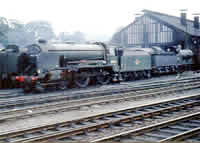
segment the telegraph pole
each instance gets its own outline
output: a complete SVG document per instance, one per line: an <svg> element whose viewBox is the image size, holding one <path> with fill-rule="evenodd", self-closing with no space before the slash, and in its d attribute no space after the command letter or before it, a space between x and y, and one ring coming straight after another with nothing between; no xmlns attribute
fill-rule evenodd
<svg viewBox="0 0 200 143"><path fill-rule="evenodd" d="M185 26L184 39L184 49L188 47L188 37L187 30L188 32L187 25L187 15L185 21ZM183 13L187 14L187 11L189 10L185 9L184 9L179 10Z"/></svg>
<svg viewBox="0 0 200 143"><path fill-rule="evenodd" d="M180 66L181 62L180 52L181 48L179 48L178 51L178 53L176 57L177 57L177 63L176 61L177 65L177 76L176 77L177 79L181 77L180 69L181 71L180 67L181 68ZM184 50L188 45L187 40L188 42L187 33L187 18L185 15L185 19L183 20L185 20L184 25L185 25L184 40ZM183 13L187 14L187 9L182 9L180 10L182 14ZM182 22L181 24L183 24Z"/></svg>

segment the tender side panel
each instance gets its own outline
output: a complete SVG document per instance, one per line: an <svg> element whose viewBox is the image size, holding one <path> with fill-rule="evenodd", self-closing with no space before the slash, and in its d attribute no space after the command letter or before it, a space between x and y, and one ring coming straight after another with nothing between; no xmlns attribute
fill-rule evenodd
<svg viewBox="0 0 200 143"><path fill-rule="evenodd" d="M149 55L132 55L128 56L122 56L121 59L121 72L134 71L140 71L147 70L151 70L151 56Z"/></svg>
<svg viewBox="0 0 200 143"><path fill-rule="evenodd" d="M178 64L177 63L177 59L176 55L169 55L165 54L167 55L162 54L160 55L152 55L152 65L155 67L170 66Z"/></svg>

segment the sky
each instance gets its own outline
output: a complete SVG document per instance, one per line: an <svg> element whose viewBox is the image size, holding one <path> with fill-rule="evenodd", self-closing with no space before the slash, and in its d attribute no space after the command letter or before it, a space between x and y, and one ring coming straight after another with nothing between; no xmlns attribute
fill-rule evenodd
<svg viewBox="0 0 200 143"><path fill-rule="evenodd" d="M115 31L121 27L125 26L132 22L136 16L135 14L140 13L144 9L165 13L172 15L179 16L181 9L187 9L188 17L192 20L192 13L200 13L200 0L0 0L1 7L0 8L0 16L5 17L9 19L16 19L21 21L24 23L35 20L44 20L49 21L52 25L56 34L60 32L70 32L79 31L83 32L87 34L87 38L91 40L102 39L107 39L112 36Z"/></svg>

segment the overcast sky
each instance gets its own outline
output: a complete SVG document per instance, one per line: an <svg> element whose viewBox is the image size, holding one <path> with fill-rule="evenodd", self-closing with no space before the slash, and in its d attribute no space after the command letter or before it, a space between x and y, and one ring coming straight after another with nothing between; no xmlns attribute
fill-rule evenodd
<svg viewBox="0 0 200 143"><path fill-rule="evenodd" d="M73 32L78 30L88 34L90 38L94 38L94 40L96 36L103 36L108 37L112 35L119 27L128 25L129 23L133 21L135 17L134 14L139 12L144 9L147 9L160 12L167 13L172 15L179 16L180 14L180 9L188 9L188 17L192 18L191 14L193 13L200 12L200 0L137 0L1 0L0 15L9 19L16 19L21 21L25 23L34 20L47 20L52 24L54 29L57 34L62 31Z"/></svg>

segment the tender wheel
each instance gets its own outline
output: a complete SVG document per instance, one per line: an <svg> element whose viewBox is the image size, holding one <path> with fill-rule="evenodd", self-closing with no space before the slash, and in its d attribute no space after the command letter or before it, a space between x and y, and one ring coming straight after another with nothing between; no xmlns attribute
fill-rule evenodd
<svg viewBox="0 0 200 143"><path fill-rule="evenodd" d="M124 73L123 72L122 77L124 81L129 81L130 80L129 75L130 77L129 73Z"/></svg>
<svg viewBox="0 0 200 143"><path fill-rule="evenodd" d="M133 72L132 76L134 80L137 80L139 76L137 72Z"/></svg>
<svg viewBox="0 0 200 143"><path fill-rule="evenodd" d="M89 85L90 79L90 77L86 74L88 73L79 73L81 74L76 74L75 79L74 81L77 86L83 88L83 87L87 87Z"/></svg>
<svg viewBox="0 0 200 143"><path fill-rule="evenodd" d="M139 79L144 79L144 75L143 71L139 71L138 73L139 77Z"/></svg>
<svg viewBox="0 0 200 143"><path fill-rule="evenodd" d="M144 72L141 72L141 78L144 79L146 78L146 71L142 71Z"/></svg>

